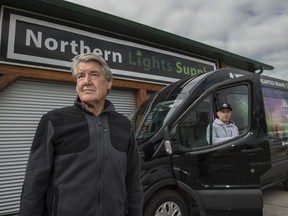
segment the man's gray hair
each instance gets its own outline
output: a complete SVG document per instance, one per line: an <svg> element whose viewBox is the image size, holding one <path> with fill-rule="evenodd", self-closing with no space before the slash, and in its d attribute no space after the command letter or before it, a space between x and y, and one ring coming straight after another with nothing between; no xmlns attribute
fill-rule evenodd
<svg viewBox="0 0 288 216"><path fill-rule="evenodd" d="M72 65L71 70L73 78L74 77L76 77L76 68L80 62L98 62L100 65L105 78L107 79L105 80L113 80L113 76L110 68L107 63L100 55L93 53L83 53L85 54L80 54L76 56L72 59Z"/></svg>

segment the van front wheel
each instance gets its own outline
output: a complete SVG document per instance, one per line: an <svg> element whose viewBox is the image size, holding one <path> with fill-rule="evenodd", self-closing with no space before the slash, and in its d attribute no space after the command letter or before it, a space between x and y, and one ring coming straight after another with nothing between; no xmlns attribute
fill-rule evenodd
<svg viewBox="0 0 288 216"><path fill-rule="evenodd" d="M170 190L161 190L161 191L154 195L145 206L144 211L144 216L188 216L188 212L186 203L185 202L181 196L175 192Z"/></svg>

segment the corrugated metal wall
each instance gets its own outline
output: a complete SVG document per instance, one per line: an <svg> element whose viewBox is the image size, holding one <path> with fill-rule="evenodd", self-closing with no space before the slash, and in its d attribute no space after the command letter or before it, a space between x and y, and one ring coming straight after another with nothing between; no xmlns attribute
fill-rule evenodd
<svg viewBox="0 0 288 216"><path fill-rule="evenodd" d="M58 83L40 82L25 80L18 80L10 86L0 93L0 215L4 215L18 212L19 208L21 191L29 152L37 125L42 115L52 109L72 105L76 96L75 89L75 85L67 85ZM127 116L136 109L136 95L134 91L117 90L110 91L108 98L114 103L116 110Z"/></svg>

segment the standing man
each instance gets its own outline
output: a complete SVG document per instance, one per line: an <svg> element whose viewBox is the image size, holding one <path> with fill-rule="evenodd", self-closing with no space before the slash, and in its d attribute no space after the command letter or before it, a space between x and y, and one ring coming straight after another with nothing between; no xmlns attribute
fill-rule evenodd
<svg viewBox="0 0 288 216"><path fill-rule="evenodd" d="M212 144L217 144L225 141L239 135L239 131L237 126L231 121L232 111L233 110L230 104L226 103L223 103L218 109L217 113L217 118L214 120L212 130ZM208 144L209 142L210 144L210 132L211 134L210 128L210 124L207 129L207 134L206 132Z"/></svg>
<svg viewBox="0 0 288 216"><path fill-rule="evenodd" d="M19 216L40 216L44 215L67 216L141 216L143 197L140 176L140 160L130 122L126 117L116 112L114 106L106 97L112 86L113 76L107 63L99 56L93 53L77 55L73 60L72 74L76 81L76 91L79 95L72 106L50 111L43 116L39 123L31 149L24 182Z"/></svg>

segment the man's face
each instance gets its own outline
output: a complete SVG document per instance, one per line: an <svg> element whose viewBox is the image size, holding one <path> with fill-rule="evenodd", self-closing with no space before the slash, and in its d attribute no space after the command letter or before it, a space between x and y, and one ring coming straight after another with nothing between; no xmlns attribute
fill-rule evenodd
<svg viewBox="0 0 288 216"><path fill-rule="evenodd" d="M232 113L231 110L227 109L222 109L218 111L217 114L218 117L222 122L226 123L230 123L229 122L231 118Z"/></svg>
<svg viewBox="0 0 288 216"><path fill-rule="evenodd" d="M100 65L98 62L80 62L76 68L76 92L77 92L79 96L81 101L87 104L93 105L98 104L100 104L104 102L107 94L108 94L108 90L110 90L112 86L112 82L111 80L107 80L104 76Z"/></svg>

